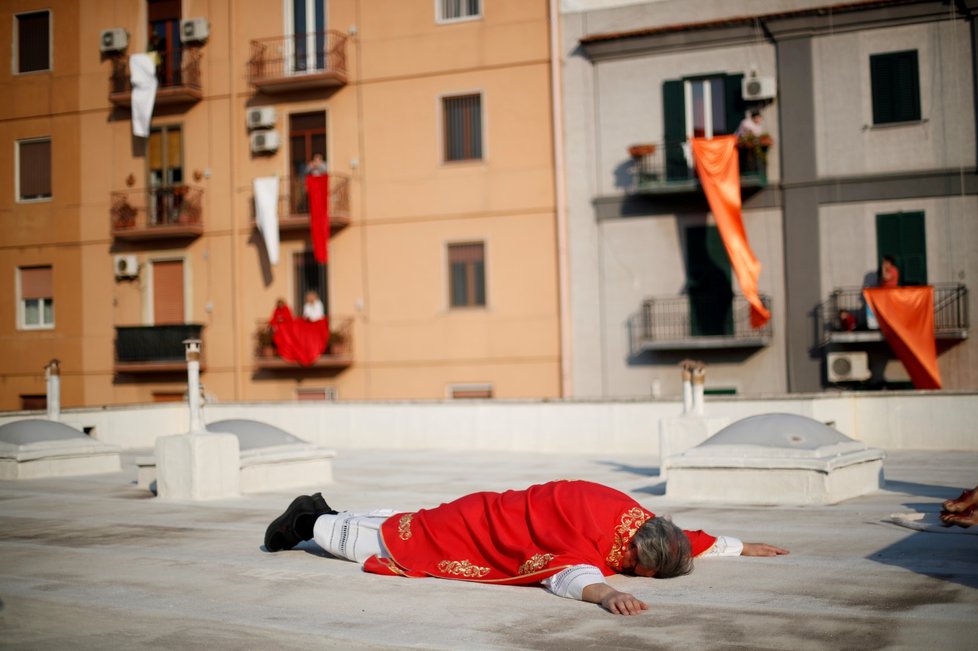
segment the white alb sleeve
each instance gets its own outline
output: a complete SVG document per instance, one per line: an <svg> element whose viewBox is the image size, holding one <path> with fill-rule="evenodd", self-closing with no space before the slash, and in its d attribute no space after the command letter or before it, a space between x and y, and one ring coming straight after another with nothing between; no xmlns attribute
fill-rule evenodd
<svg viewBox="0 0 978 651"><path fill-rule="evenodd" d="M605 583L605 579L602 573L596 566L582 564L569 567L541 581L542 585L557 596L578 600L582 600L583 589L590 585L598 583Z"/></svg>
<svg viewBox="0 0 978 651"><path fill-rule="evenodd" d="M710 557L718 557L741 556L743 549L743 542L738 538L727 536L718 536L715 542L707 551L700 554L699 558Z"/></svg>

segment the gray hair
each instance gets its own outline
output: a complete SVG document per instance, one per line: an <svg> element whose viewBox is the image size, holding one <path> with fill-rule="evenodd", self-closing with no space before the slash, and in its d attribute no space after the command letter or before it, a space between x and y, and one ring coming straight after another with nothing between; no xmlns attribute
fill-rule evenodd
<svg viewBox="0 0 978 651"><path fill-rule="evenodd" d="M681 529L666 518L654 517L639 528L633 538L639 561L643 566L655 570L655 578L670 578L690 573L693 568L693 559L690 542Z"/></svg>

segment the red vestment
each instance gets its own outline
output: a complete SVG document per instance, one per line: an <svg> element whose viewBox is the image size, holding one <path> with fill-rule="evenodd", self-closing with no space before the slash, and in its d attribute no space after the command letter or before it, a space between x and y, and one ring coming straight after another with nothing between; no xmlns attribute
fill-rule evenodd
<svg viewBox="0 0 978 651"><path fill-rule="evenodd" d="M282 360L293 361L305 366L311 365L315 360L325 352L329 337L328 318L321 319L313 322L294 318L290 309L286 306L280 306L275 309L269 323L273 329L273 340L277 351Z"/></svg>
<svg viewBox="0 0 978 651"><path fill-rule="evenodd" d="M637 529L655 516L627 495L607 486L585 481L555 481L519 490L474 493L435 508L396 514L387 519L381 527L381 536L390 558L370 557L363 568L372 573L418 577L426 576L501 584L533 584L574 565L587 564L598 567L605 576L622 571L622 557ZM713 545L715 538L701 531L687 532L694 556L703 553Z"/></svg>

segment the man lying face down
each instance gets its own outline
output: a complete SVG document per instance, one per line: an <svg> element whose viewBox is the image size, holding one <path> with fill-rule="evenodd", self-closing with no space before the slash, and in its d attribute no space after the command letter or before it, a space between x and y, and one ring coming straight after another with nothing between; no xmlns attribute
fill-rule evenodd
<svg viewBox="0 0 978 651"><path fill-rule="evenodd" d="M541 584L556 595L596 603L613 613L633 616L648 608L646 603L605 583L604 577L617 573L663 578L685 575L692 570L694 557L717 556L777 556L789 551L763 543L743 543L734 537L714 537L702 531L683 531L667 519L659 518L622 492L594 482L561 480L503 492L477 492L431 509L408 512L338 513L328 506L321 494L297 497L283 514L270 523L265 535L265 548L273 552L289 549L310 538L330 554L363 564L367 572L412 577L432 577L508 585Z"/></svg>

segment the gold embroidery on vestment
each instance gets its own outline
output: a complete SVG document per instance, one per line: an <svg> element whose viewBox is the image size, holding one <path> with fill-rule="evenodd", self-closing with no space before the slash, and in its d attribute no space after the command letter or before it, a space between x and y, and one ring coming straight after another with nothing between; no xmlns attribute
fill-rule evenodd
<svg viewBox="0 0 978 651"><path fill-rule="evenodd" d="M398 524L398 532L400 539L406 541L412 537L411 526L411 521L413 517L414 513L408 513L401 517Z"/></svg>
<svg viewBox="0 0 978 651"><path fill-rule="evenodd" d="M615 539L606 560L608 565L614 569L620 570L623 555L635 533L650 518L641 507L634 507L622 515L620 524L615 529Z"/></svg>
<svg viewBox="0 0 978 651"><path fill-rule="evenodd" d="M459 561L442 560L438 566L442 572L456 576L463 576L467 578L480 578L486 575L490 572L490 568L475 565L466 559Z"/></svg>
<svg viewBox="0 0 978 651"><path fill-rule="evenodd" d="M522 575L539 570L546 566L554 557L554 554L535 554L528 560L521 565L518 570L518 574Z"/></svg>

